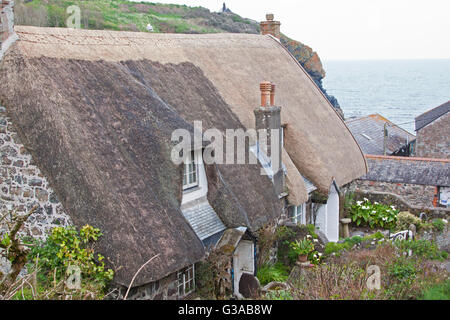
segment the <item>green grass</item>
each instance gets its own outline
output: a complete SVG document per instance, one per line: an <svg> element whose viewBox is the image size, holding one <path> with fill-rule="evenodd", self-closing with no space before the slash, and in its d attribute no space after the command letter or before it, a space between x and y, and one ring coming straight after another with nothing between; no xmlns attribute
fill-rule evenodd
<svg viewBox="0 0 450 320"><path fill-rule="evenodd" d="M439 284L430 287L424 291L421 300L450 300L450 279Z"/></svg>
<svg viewBox="0 0 450 320"><path fill-rule="evenodd" d="M189 7L185 5L165 4L146 2L134 2L123 0L97 0L93 1L46 0L33 0L27 3L23 0L17 0L16 9L16 15L19 15L21 24L30 25L35 25L34 16L39 9L41 15L45 15L47 25L39 25L50 27L66 27L66 22L69 15L66 11L66 8L72 5L78 5L81 10L81 28L86 29L101 29L146 32L146 27L149 22L152 25L155 32L196 33L208 33L227 32L219 27L208 26L205 22L209 18L188 18L186 15L190 13L195 13L206 8L198 7ZM250 24L249 20L233 14L232 21Z"/></svg>
<svg viewBox="0 0 450 320"><path fill-rule="evenodd" d="M275 265L265 265L261 266L259 270L258 269L257 277L260 282L261 285L263 286L273 281L283 282L286 281L289 275L288 270L288 268L278 261Z"/></svg>

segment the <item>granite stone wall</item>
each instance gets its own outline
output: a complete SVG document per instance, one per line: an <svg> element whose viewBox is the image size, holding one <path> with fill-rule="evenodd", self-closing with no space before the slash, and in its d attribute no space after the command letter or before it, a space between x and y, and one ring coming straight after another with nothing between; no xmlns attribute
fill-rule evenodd
<svg viewBox="0 0 450 320"><path fill-rule="evenodd" d="M137 287L131 288L127 296L127 300L178 300L177 279L177 273L175 272L162 279L158 281L153 282ZM127 291L127 287L119 287L118 290L117 295L112 298L116 299L123 299Z"/></svg>
<svg viewBox="0 0 450 320"><path fill-rule="evenodd" d="M407 211L418 216L422 213L426 213L428 218L440 218L449 219L450 209L439 207L433 207L432 200L434 196L435 188L430 186L396 184L394 183L385 183L361 180L356 180L340 192L349 193L354 193L354 200L361 200L364 198L368 198L371 202L375 201L386 204L393 205L401 211Z"/></svg>
<svg viewBox="0 0 450 320"><path fill-rule="evenodd" d="M420 185L414 184L394 183L374 181L364 180L357 180L354 182L356 190L370 191L379 192L384 192L396 194L403 198L405 202L409 203L412 205L426 207L432 207L434 198L436 193L436 187L432 186Z"/></svg>
<svg viewBox="0 0 450 320"><path fill-rule="evenodd" d="M33 206L38 205L38 209L30 216L21 230L20 235L44 239L53 228L57 226L65 226L72 225L72 221L66 213L46 178L39 169L29 153L21 142L12 123L6 114L6 109L0 105L0 212L5 213L12 210L16 210L19 215L27 213Z"/></svg>
<svg viewBox="0 0 450 320"><path fill-rule="evenodd" d="M421 129L417 133L414 156L418 157L429 158L443 158L450 159L450 111L434 121Z"/></svg>

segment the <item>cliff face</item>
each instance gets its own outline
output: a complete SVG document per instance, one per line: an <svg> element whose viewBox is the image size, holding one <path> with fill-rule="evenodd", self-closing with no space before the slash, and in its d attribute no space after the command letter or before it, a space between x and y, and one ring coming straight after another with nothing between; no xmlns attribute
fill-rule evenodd
<svg viewBox="0 0 450 320"><path fill-rule="evenodd" d="M299 62L308 73L313 79L321 90L325 95L330 102L337 110L342 117L344 117L343 112L336 98L328 94L322 85L322 81L326 74L320 59L317 53L313 51L310 47L300 42L291 39L284 35L281 35L280 41Z"/></svg>
<svg viewBox="0 0 450 320"><path fill-rule="evenodd" d="M82 29L104 29L147 32L147 25L151 24L154 32L171 33L220 33L225 32L258 34L260 30L259 22L239 16L224 6L220 12L214 12L202 7L190 7L183 5L137 2L122 0L106 0L84 1L62 0L16 0L15 13L15 24L20 25L59 27L65 27L69 16L65 9L69 6L75 4L79 6L82 14L80 24ZM322 85L322 80L325 76L325 71L317 53L306 45L282 35L281 42L301 64L313 79L334 107L343 115L337 100L332 96L328 95Z"/></svg>

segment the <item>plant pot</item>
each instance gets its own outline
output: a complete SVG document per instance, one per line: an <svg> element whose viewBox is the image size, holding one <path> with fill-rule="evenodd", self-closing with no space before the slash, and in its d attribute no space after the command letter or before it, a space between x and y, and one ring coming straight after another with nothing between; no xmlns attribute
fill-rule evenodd
<svg viewBox="0 0 450 320"><path fill-rule="evenodd" d="M299 255L298 257L298 261L303 263L308 261L308 259L307 255Z"/></svg>

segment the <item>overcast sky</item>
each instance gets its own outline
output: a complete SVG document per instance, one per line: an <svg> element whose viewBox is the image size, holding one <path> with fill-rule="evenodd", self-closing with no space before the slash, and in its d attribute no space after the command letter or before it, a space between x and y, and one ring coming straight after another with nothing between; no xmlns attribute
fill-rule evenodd
<svg viewBox="0 0 450 320"><path fill-rule="evenodd" d="M234 12L244 17L258 21L265 20L265 13L274 13L275 19L281 21L281 31L288 36L312 47L320 56L324 60L359 59L423 59L450 58L450 0L379 0L373 1L361 0L231 0L225 0L227 7ZM184 4L191 6L203 6L215 12L222 8L223 0L162 0L152 2Z"/></svg>

